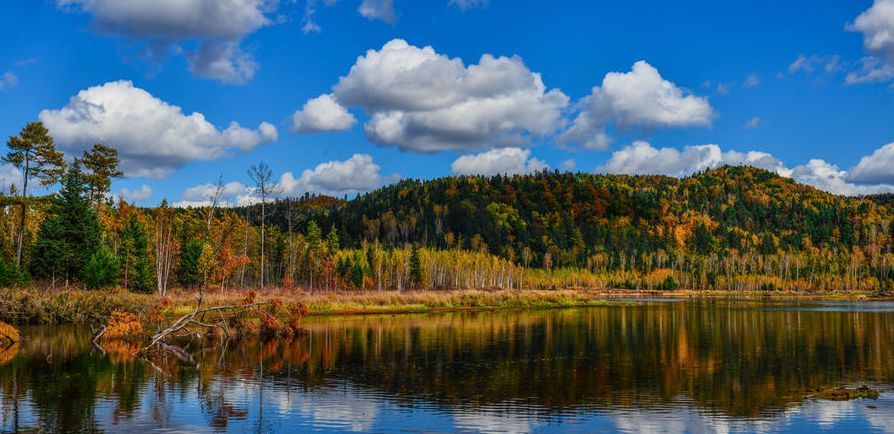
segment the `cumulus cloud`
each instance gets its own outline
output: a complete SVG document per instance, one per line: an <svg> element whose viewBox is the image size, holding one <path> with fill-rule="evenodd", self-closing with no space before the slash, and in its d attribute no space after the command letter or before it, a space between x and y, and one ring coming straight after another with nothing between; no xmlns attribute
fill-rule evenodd
<svg viewBox="0 0 894 434"><path fill-rule="evenodd" d="M573 171L577 166L577 161L573 159L566 159L568 160L564 160L560 165L560 168L565 171Z"/></svg>
<svg viewBox="0 0 894 434"><path fill-rule="evenodd" d="M851 182L851 177L848 171L841 170L835 165L820 159L811 159L807 164L795 167L792 172L792 178L801 183L809 185L831 193L850 196L881 193L894 192L894 186L882 183L871 185Z"/></svg>
<svg viewBox="0 0 894 434"><path fill-rule="evenodd" d="M850 84L880 82L894 79L894 0L875 0L872 6L857 17L854 21L847 26L848 30L863 33L863 47L871 56L861 60L859 70L849 73L846 79L846 83Z"/></svg>
<svg viewBox="0 0 894 434"><path fill-rule="evenodd" d="M104 143L118 149L126 175L130 177L161 177L191 161L216 159L224 156L234 149L248 151L263 143L277 140L277 129L266 121L254 130L247 129L234 122L222 130L209 123L201 113L184 114L180 107L168 103L135 86L129 81L115 81L83 90L69 100L67 105L59 109L42 111L39 116L61 147L68 152L77 154L96 143Z"/></svg>
<svg viewBox="0 0 894 434"><path fill-rule="evenodd" d="M745 152L723 151L718 145L685 146L682 151L672 148L656 148L647 142L639 141L613 153L610 159L595 170L605 173L639 175L654 174L678 177L688 176L697 172L725 165L746 165L765 169L807 185L835 194L850 196L894 192L894 176L871 176L869 170L874 167L868 163L855 167L849 171L843 170L832 164L820 159L812 159L807 163L790 169L772 155L764 152L754 151ZM889 144L862 160L890 158L894 155L894 144Z"/></svg>
<svg viewBox="0 0 894 434"><path fill-rule="evenodd" d="M875 150L871 155L862 157L858 164L848 172L848 180L861 183L883 183L894 184L894 157L894 143L890 143Z"/></svg>
<svg viewBox="0 0 894 434"><path fill-rule="evenodd" d="M394 8L394 0L363 0L357 11L364 17L371 20L381 20L388 23L395 23L397 18Z"/></svg>
<svg viewBox="0 0 894 434"><path fill-rule="evenodd" d="M682 151L667 147L659 149L644 141L638 141L613 153L607 162L598 168L598 172L617 174L631 174L638 175L653 174L680 177L687 176L697 172L725 165L747 165L762 168L784 175L788 175L790 171L777 159L768 153L753 151L745 153L734 151L722 151L718 145L713 144L684 147Z"/></svg>
<svg viewBox="0 0 894 434"><path fill-rule="evenodd" d="M119 195L120 197L129 202L133 202L140 201L148 199L152 196L153 192L151 188L147 185L143 184L139 189L133 190L126 188L122 188Z"/></svg>
<svg viewBox="0 0 894 434"><path fill-rule="evenodd" d="M449 150L472 151L493 147L520 146L529 143L532 137L543 137L556 131L563 124L562 111L568 104L568 98L560 90L547 90L539 74L530 71L520 57L496 57L484 54L477 64L466 66L462 60L437 53L432 47L419 48L397 38L387 43L379 50L371 50L359 57L346 76L341 77L333 89L333 96L342 106L362 108L371 117L364 125L365 136L379 144L419 152L433 152Z"/></svg>
<svg viewBox="0 0 894 434"><path fill-rule="evenodd" d="M758 117L753 117L743 125L743 128L748 129L753 129L758 127L761 123L761 119Z"/></svg>
<svg viewBox="0 0 894 434"><path fill-rule="evenodd" d="M289 171L283 174L278 185L283 194L287 196L299 196L307 192L334 195L356 194L372 190L388 182L396 180L398 176L383 176L380 172L380 168L369 154L355 154L349 159L342 161L332 161L319 164L313 169L304 170L297 178Z"/></svg>
<svg viewBox="0 0 894 434"><path fill-rule="evenodd" d="M530 149L512 148L500 148L472 155L464 155L455 160L451 165L453 175L478 175L517 174L531 173L548 167L546 163L541 160L531 157Z"/></svg>
<svg viewBox="0 0 894 434"><path fill-rule="evenodd" d="M304 170L297 178L291 171L282 174L274 189L282 197L297 197L306 193L323 194L338 196L368 192L385 184L399 179L399 175L383 176L380 168L369 154L355 154L351 158L341 161L337 160L322 163L311 169ZM220 206L239 206L257 203L259 198L251 187L237 181L233 181L223 185L220 197ZM207 183L185 189L174 206L185 207L195 207L208 206L217 188L216 184Z"/></svg>
<svg viewBox="0 0 894 434"><path fill-rule="evenodd" d="M18 85L19 81L17 75L11 71L8 71L0 75L0 91L6 90L14 87Z"/></svg>
<svg viewBox="0 0 894 434"><path fill-rule="evenodd" d="M325 94L312 99L305 103L301 110L296 111L292 117L292 128L294 132L319 132L345 130L351 128L356 122L355 117L350 113L329 94Z"/></svg>
<svg viewBox="0 0 894 434"><path fill-rule="evenodd" d="M174 202L173 206L178 207L196 207L209 206L218 190L218 184L206 183L187 188L182 194L179 201ZM233 181L222 185L221 188L218 205L221 206L238 206L251 205L257 201L249 187L238 181Z"/></svg>
<svg viewBox="0 0 894 434"><path fill-rule="evenodd" d="M601 85L593 88L592 93L577 103L578 114L569 128L559 137L559 141L579 143L589 149L605 149L609 143L604 129L612 122L620 128L641 127L646 128L692 126L710 126L715 113L706 98L693 95L669 81L662 78L658 70L643 60L634 64L631 71L626 73L614 72L606 74Z"/></svg>
<svg viewBox="0 0 894 434"><path fill-rule="evenodd" d="M163 58L172 52L179 52L185 42L195 43L197 49L186 52L191 71L198 76L215 79L227 83L242 83L251 79L257 70L257 64L239 46L244 37L273 22L267 15L277 7L277 0L158 0L154 1L134 0L57 0L57 4L63 9L83 12L94 16L93 27L100 33L125 37L145 43L150 58Z"/></svg>

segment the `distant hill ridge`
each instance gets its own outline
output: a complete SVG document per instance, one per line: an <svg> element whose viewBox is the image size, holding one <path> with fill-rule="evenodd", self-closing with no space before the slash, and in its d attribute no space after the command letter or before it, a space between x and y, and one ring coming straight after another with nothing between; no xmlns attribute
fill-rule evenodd
<svg viewBox="0 0 894 434"><path fill-rule="evenodd" d="M528 175L447 177L424 181L404 180L346 201L314 195L270 205L270 222L286 229L290 206L294 228L302 228L312 219L326 230L335 224L344 244L356 246L375 241L388 245L417 244L441 248L484 250L518 261L547 266L584 265L600 254L614 261L646 260L644 255L663 254L700 256L757 253L764 255L801 252L851 254L855 248L881 254L891 251L892 195L849 197L833 195L765 170L744 166L723 166L686 177L611 175L544 171ZM242 207L237 211L257 215L253 207Z"/></svg>

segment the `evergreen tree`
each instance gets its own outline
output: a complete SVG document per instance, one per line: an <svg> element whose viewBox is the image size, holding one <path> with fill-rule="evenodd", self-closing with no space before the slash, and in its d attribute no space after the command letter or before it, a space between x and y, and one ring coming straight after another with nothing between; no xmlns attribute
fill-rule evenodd
<svg viewBox="0 0 894 434"><path fill-rule="evenodd" d="M181 249L177 275L179 284L185 287L194 287L202 283L203 277L200 263L204 247L204 243L199 240L190 240L185 243Z"/></svg>
<svg viewBox="0 0 894 434"><path fill-rule="evenodd" d="M91 201L98 205L110 190L112 178L117 178L123 176L123 172L118 167L120 160L116 149L102 144L96 144L88 151L84 151L83 155L80 160L86 170L84 176L88 187L88 191Z"/></svg>
<svg viewBox="0 0 894 434"><path fill-rule="evenodd" d="M414 244L411 251L410 260L410 284L414 287L419 287L423 282L423 276L418 246Z"/></svg>
<svg viewBox="0 0 894 434"><path fill-rule="evenodd" d="M113 253L104 247L100 247L91 257L85 266L83 271L85 286L89 289L98 289L111 287L117 284L120 276L120 263Z"/></svg>
<svg viewBox="0 0 894 434"><path fill-rule="evenodd" d="M16 249L16 265L21 264L21 259L24 242L24 235L26 223L29 181L33 178L39 181L41 186L49 186L58 182L64 173L65 163L63 154L56 149L53 139L44 125L40 122L33 122L26 125L20 132L19 136L11 136L7 143L8 153L1 159L21 170L23 183L20 195L20 210Z"/></svg>
<svg viewBox="0 0 894 434"><path fill-rule="evenodd" d="M327 234L326 241L327 246L330 254L334 254L340 247L340 243L338 234L336 226L333 224L330 229L329 233Z"/></svg>
<svg viewBox="0 0 894 434"><path fill-rule="evenodd" d="M154 286L151 262L149 256L149 240L144 226L138 219L136 214L132 214L126 222L122 236L122 251L125 282L125 288L137 292L154 292Z"/></svg>
<svg viewBox="0 0 894 434"><path fill-rule="evenodd" d="M35 276L56 278L64 277L67 283L72 279L82 278L82 269L100 245L100 229L97 217L86 194L85 184L79 164L75 163L64 176L62 188L54 197L50 215L42 224L33 248L32 272Z"/></svg>

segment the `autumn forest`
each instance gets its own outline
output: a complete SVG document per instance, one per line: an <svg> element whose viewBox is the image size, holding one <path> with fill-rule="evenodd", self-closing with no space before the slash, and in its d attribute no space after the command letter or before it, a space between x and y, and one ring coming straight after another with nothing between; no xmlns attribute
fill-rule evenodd
<svg viewBox="0 0 894 434"><path fill-rule="evenodd" d="M743 166L726 166L683 178L592 174L543 171L528 175L448 177L430 180L406 180L351 199L307 194L297 198L280 197L271 169L261 162L248 168L257 200L251 206L229 207L219 204L220 184L204 208L176 208L164 202L153 208L139 208L109 195L112 179L123 176L115 148L98 144L77 158L65 158L41 123L31 123L9 139L4 160L21 169L23 184L5 187L0 216L0 280L3 286L72 287L94 289L119 287L129 291L165 294L171 288L241 289L262 287L325 290L487 289L506 288L554 289L568 287L672 290L676 289L829 291L855 289L887 293L894 279L894 198L887 196L846 197L832 195L764 170ZM50 193L32 196L35 184Z"/></svg>

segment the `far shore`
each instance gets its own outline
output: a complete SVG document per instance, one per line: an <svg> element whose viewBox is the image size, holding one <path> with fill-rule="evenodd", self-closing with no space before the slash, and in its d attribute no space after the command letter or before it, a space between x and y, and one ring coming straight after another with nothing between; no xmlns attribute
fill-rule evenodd
<svg viewBox="0 0 894 434"><path fill-rule="evenodd" d="M395 291L309 291L292 289L269 288L256 291L259 300L280 300L287 303L297 302L304 303L308 309L308 315L317 316L392 314L411 314L508 309L518 310L598 306L633 302L641 298L766 300L791 301L879 301L894 300L891 295L857 291L816 292L683 290L668 291L573 288L549 290L416 290L399 292ZM194 291L173 290L166 296L155 294L136 294L118 290L89 291L78 289L53 289L21 288L5 290L0 298L0 321L16 324L64 324L69 323L102 324L114 310L145 313L154 307L170 315L181 315L195 308L198 294ZM237 304L245 296L242 291L218 291L207 291L204 301L205 306Z"/></svg>

